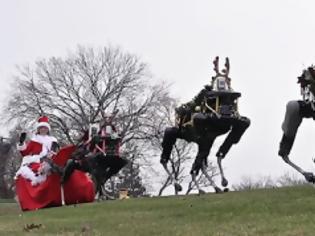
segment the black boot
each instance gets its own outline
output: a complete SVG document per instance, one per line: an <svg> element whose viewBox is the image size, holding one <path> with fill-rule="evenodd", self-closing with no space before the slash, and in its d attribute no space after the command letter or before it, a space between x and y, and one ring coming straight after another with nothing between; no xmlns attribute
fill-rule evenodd
<svg viewBox="0 0 315 236"><path fill-rule="evenodd" d="M74 160L73 159L69 159L66 164L63 170L63 172L61 178L61 184L64 184L69 178L73 172L76 168L76 164Z"/></svg>
<svg viewBox="0 0 315 236"><path fill-rule="evenodd" d="M288 156L290 152L294 142L294 136L293 138L291 137L287 137L284 133L280 142L279 152L278 153L279 156L284 157Z"/></svg>

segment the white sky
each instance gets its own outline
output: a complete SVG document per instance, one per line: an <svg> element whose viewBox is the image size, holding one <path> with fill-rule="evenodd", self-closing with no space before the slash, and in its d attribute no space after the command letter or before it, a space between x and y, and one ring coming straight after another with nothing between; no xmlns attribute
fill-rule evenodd
<svg viewBox="0 0 315 236"><path fill-rule="evenodd" d="M149 64L152 72L156 77L173 83L172 92L184 102L190 100L213 75L212 60L218 54L222 61L225 56L230 56L232 85L235 90L242 92L240 103L240 113L251 118L252 124L239 144L234 146L225 160L226 174L231 183L236 183L244 176L254 176L265 175L278 176L291 169L277 156L278 146L281 136L281 126L287 101L300 98L296 77L300 74L303 68L315 62L315 23L314 16L315 2L310 0L266 0L262 1L248 0L203 0L135 0L131 1L113 0L19 0L0 0L0 27L1 31L0 42L0 105L3 105L8 95L8 85L15 70L15 64L31 63L40 57L63 56L80 44L87 46L101 46L111 44L138 55ZM315 156L315 147L310 140L315 140L315 129L313 120L305 120L300 128L295 145L292 151L292 159L306 169L315 169L310 159ZM212 149L212 160L217 149Z"/></svg>

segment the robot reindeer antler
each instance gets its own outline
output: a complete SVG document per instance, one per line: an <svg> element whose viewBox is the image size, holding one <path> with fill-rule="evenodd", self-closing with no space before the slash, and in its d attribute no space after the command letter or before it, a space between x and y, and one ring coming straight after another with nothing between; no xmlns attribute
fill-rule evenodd
<svg viewBox="0 0 315 236"><path fill-rule="evenodd" d="M230 66L229 58L227 57L226 56L225 64L225 68L220 71L219 66L219 58L220 57L216 56L213 62L214 68L214 70L216 74L213 78L212 76L212 85L214 88L215 81L219 78L223 78L225 79L228 86L228 89L231 89L231 79L229 78Z"/></svg>
<svg viewBox="0 0 315 236"><path fill-rule="evenodd" d="M222 70L222 71L224 74L227 79L230 71L230 64L229 59L230 58L226 57L225 65L225 69Z"/></svg>
<svg viewBox="0 0 315 236"><path fill-rule="evenodd" d="M216 72L216 76L221 75L220 71L219 70L219 58L220 57L216 56L214 62L213 60L214 70Z"/></svg>
<svg viewBox="0 0 315 236"><path fill-rule="evenodd" d="M216 76L223 76L228 77L230 70L230 64L229 59L230 58L226 57L225 65L225 68L221 70L221 71L220 73L219 66L219 58L220 57L216 56L214 62L213 60L214 70L216 72Z"/></svg>

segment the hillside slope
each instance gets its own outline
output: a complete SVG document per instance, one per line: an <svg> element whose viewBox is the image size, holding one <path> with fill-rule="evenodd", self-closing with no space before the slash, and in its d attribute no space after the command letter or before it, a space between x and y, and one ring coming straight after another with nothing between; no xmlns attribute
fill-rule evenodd
<svg viewBox="0 0 315 236"><path fill-rule="evenodd" d="M286 235L315 235L315 189L309 185L303 187L295 187L275 189L266 189L243 192L233 192L222 194L209 194L201 196L192 196L149 198L109 201L104 202L46 209L32 212L21 213L15 203L0 203L0 235L125 235L182 235ZM27 234L23 227L32 223L36 225L41 224L41 228L30 230Z"/></svg>

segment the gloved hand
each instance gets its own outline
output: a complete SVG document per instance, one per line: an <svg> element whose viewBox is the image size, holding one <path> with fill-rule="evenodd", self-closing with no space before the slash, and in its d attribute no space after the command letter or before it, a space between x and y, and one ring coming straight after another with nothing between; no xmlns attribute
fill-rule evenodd
<svg viewBox="0 0 315 236"><path fill-rule="evenodd" d="M22 145L26 139L27 133L26 132L22 132L20 135L19 140L19 144Z"/></svg>
<svg viewBox="0 0 315 236"><path fill-rule="evenodd" d="M60 148L59 144L56 142L52 142L51 149L51 151L56 152L54 153L58 152L58 151Z"/></svg>

